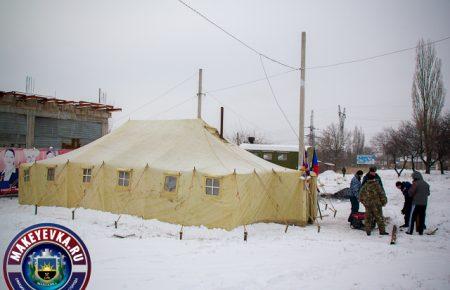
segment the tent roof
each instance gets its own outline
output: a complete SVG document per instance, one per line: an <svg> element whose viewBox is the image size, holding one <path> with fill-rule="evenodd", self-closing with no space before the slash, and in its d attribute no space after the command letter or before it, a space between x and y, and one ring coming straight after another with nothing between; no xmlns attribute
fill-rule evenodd
<svg viewBox="0 0 450 290"><path fill-rule="evenodd" d="M266 161L227 141L220 138L216 129L209 126L202 119L189 119L187 120L131 120L112 132L93 142L78 149L51 159L37 162L43 164L61 164L70 160L70 162L95 165L104 162L108 165L120 168L141 168L147 165L152 168L173 172L187 172L195 169L213 175L223 175L232 173L235 169L237 173L250 173L254 171L293 171Z"/></svg>

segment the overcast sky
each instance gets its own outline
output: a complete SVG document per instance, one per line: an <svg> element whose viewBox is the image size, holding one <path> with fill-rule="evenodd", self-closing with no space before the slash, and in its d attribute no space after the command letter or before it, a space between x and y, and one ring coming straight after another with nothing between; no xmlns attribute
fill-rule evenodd
<svg viewBox="0 0 450 290"><path fill-rule="evenodd" d="M98 87L107 91L108 103L123 108L123 113L113 113L113 126L117 127L128 119L167 119L196 117L197 70L204 68L204 91L212 91L204 97L203 119L214 126L218 127L220 102L225 106L225 131L228 136L237 130L254 130L274 143L295 144L296 138L277 107L266 80L226 90L219 89L265 77L258 55L230 37L175 0L111 1L41 1L0 0L0 90L25 91L25 79L28 74L35 79L35 93L73 100L97 101ZM192 6L224 28L256 49L291 66L300 66L300 43L302 30L307 32L306 67L330 64L366 57L415 46L419 38L437 40L450 36L450 1L237 1L185 0ZM385 126L396 126L402 120L410 120L411 110L410 96L415 60L415 50L403 52L367 61L322 69L306 70L306 107L305 126L309 125L310 110L314 110L316 127L322 129L338 119L337 105L347 108L346 127L362 126L368 139ZM299 106L299 73L294 71L271 79L274 91L293 126L298 130ZM450 88L450 39L436 45L437 54L442 60L443 81L446 89ZM269 75L287 71L286 67L264 60L265 67ZM156 101L143 106L187 78L184 83ZM448 100L444 108L449 109Z"/></svg>

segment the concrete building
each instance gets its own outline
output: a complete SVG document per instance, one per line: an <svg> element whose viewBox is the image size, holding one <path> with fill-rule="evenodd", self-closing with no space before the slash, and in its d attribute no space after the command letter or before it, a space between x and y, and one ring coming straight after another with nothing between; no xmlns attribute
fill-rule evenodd
<svg viewBox="0 0 450 290"><path fill-rule="evenodd" d="M56 149L62 149L77 148L93 141L108 133L108 120L111 116L112 112L122 110L112 106L103 104L81 101L70 101L44 96L12 91L10 92L0 91L0 147L33 148L43 148L52 146Z"/></svg>

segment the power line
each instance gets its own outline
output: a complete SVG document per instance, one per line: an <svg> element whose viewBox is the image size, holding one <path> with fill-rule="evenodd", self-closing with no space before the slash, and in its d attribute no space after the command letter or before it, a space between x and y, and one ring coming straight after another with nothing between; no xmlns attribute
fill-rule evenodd
<svg viewBox="0 0 450 290"><path fill-rule="evenodd" d="M178 0L178 2L179 2L192 11L197 14L201 17L232 38L250 50L259 55L273 62L286 67L290 68L294 70L299 70L299 68L292 66L286 64L273 58L268 56L249 45L248 44L226 30L220 26L203 14L183 1L182 0Z"/></svg>
<svg viewBox="0 0 450 290"><path fill-rule="evenodd" d="M381 54L368 57L355 59L336 63L332 64L307 67L306 70L310 70L327 68L332 67L348 64L367 61L370 60L403 52L416 49L418 47L416 46L412 47L410 47L389 52ZM450 39L450 36L434 41L430 42L430 44L433 44L445 41L449 39Z"/></svg>
<svg viewBox="0 0 450 290"><path fill-rule="evenodd" d="M267 74L262 57L260 55L260 60L262 68L266 77L266 79L270 88L270 90L275 101L277 106L281 112L284 118L288 124L294 134L298 139L299 137L297 133L293 127L287 116L280 105L276 96L273 89Z"/></svg>
<svg viewBox="0 0 450 290"><path fill-rule="evenodd" d="M116 119L115 122L127 117L148 105L149 105L155 102L168 94L177 88L193 78L196 73L191 74L189 77L178 83L164 92L160 95L145 103L139 107L127 114Z"/></svg>
<svg viewBox="0 0 450 290"><path fill-rule="evenodd" d="M176 104L163 111L160 112L152 115L147 118L148 119L150 119L152 117L156 117L161 115L165 113L182 105L195 98L197 98L197 96L192 96L194 97L191 97L182 101L182 102Z"/></svg>
<svg viewBox="0 0 450 290"><path fill-rule="evenodd" d="M321 69L343 65L366 61L391 55L411 50L416 49L416 46L402 49L381 54L373 56L357 59L350 60L342 62L332 64L315 66L307 67L306 70L310 70ZM239 87L248 85L265 80L267 78L259 78L250 81L239 83L225 87L211 90L208 92L215 92L227 90ZM269 76L269 78L274 78L294 71L298 71L300 69L292 69L275 74ZM450 36L431 42L433 44L445 41L450 39Z"/></svg>
<svg viewBox="0 0 450 290"><path fill-rule="evenodd" d="M212 98L219 104L223 106L229 110L237 116L253 126L258 129L262 131L265 131L261 128L255 123L246 118L235 110L231 108L232 107L226 105L217 98L216 96L212 95L209 92L208 96Z"/></svg>
<svg viewBox="0 0 450 290"><path fill-rule="evenodd" d="M261 78L245 82L232 85L229 86L216 89L210 90L207 92L206 93L223 91L239 87L244 86L258 82L262 81L266 81L266 77L262 78ZM296 69L291 69L289 70L275 74L270 75L269 78L273 78L295 71L299 71Z"/></svg>

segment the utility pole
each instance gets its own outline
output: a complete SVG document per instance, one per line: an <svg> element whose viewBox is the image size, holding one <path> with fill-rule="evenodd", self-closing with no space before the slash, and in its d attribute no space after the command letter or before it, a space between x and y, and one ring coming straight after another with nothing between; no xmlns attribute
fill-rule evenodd
<svg viewBox="0 0 450 290"><path fill-rule="evenodd" d="M98 93L98 103L101 103L101 92L102 94L101 88L99 88Z"/></svg>
<svg viewBox="0 0 450 290"><path fill-rule="evenodd" d="M344 107L342 112L341 109L340 105L338 105L338 109L339 125L339 131L342 137L343 135L344 129L344 125L346 117L346 110Z"/></svg>
<svg viewBox="0 0 450 290"><path fill-rule="evenodd" d="M199 69L199 77L198 92L197 97L198 95L198 103L197 118L201 119L201 112L202 94L202 69Z"/></svg>
<svg viewBox="0 0 450 290"><path fill-rule="evenodd" d="M305 60L306 38L306 32L302 32L301 45L301 67L300 69L301 73L300 86L300 99L299 116L300 114L299 121L299 147L298 166L299 170L304 163L304 155L305 150L304 141L304 125L305 103Z"/></svg>

